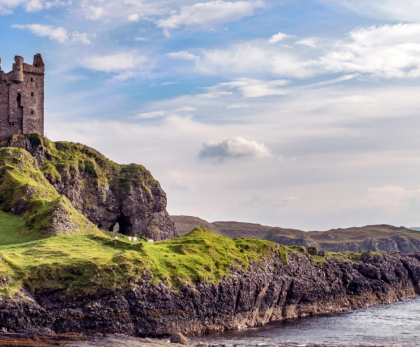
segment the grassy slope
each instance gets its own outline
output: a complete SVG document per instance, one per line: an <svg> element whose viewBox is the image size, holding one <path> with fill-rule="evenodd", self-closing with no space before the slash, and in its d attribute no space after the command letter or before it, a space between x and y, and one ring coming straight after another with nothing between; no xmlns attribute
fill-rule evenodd
<svg viewBox="0 0 420 347"><path fill-rule="evenodd" d="M63 235L35 241L21 242L14 244L0 245L0 279L8 278L11 283L0 289L0 294L9 295L24 284L32 290L39 288L64 288L68 294L86 294L101 287L114 290L118 287L129 287L129 278L140 279L149 271L153 283L160 281L176 289L180 282L195 282L199 280L216 281L229 274L231 268L241 267L246 270L250 261L260 262L264 257L272 257L275 252L280 252L280 256L287 262L286 251L273 242L249 239L231 239L214 234L199 226L188 234L174 239L151 243L144 242L136 244L123 240L116 241L106 236L88 235L71 236Z"/></svg>
<svg viewBox="0 0 420 347"><path fill-rule="evenodd" d="M66 197L60 196L52 185L46 179L38 167L37 162L26 150L15 148L0 148L0 234L0 238L10 243L17 240L26 241L31 239L33 240L57 234L102 234L93 224L75 210Z"/></svg>

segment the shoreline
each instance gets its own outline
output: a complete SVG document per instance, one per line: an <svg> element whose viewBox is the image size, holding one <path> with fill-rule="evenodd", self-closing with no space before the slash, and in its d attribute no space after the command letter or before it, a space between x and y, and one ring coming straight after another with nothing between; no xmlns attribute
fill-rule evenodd
<svg viewBox="0 0 420 347"><path fill-rule="evenodd" d="M178 332L188 336L206 335L210 333L244 329L286 319L337 313L384 304L394 303L419 294L420 274L420 255L407 255L394 252L379 254L364 254L359 261L345 261L329 258L325 262L317 263L301 254L291 252L287 265L282 260L275 256L265 259L263 266L254 264L251 272L245 272L238 270L218 283L201 282L194 285L186 283L177 292L160 283L151 286L147 279L140 283L134 283L129 291L118 290L114 292L99 290L93 294L79 297L67 297L62 291L45 289L34 293L24 290L12 299L0 298L0 326L12 332L36 331L47 334L60 334L75 333L91 336L97 333L108 334L123 334L140 337L159 337Z"/></svg>

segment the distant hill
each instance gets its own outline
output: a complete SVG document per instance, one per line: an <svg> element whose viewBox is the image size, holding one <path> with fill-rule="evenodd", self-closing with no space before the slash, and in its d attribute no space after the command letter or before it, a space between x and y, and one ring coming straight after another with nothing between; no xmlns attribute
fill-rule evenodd
<svg viewBox="0 0 420 347"><path fill-rule="evenodd" d="M177 230L180 235L188 233L196 227L200 225L211 231L220 235L235 238L245 238L264 239L268 232L273 227L263 226L259 224L235 222L218 222L210 223L197 217L187 216L179 215L181 216L171 216L171 217L175 224Z"/></svg>
<svg viewBox="0 0 420 347"><path fill-rule="evenodd" d="M171 216L171 218L174 222L177 230L180 236L184 235L192 231L196 226L202 226L208 230L220 235L221 235L219 228L215 226L215 225L197 217L187 216L179 215L181 216Z"/></svg>
<svg viewBox="0 0 420 347"><path fill-rule="evenodd" d="M397 227L389 225L372 225L361 227L355 227L343 229L340 228L322 232L316 231L305 232L300 230L265 226L259 224L235 222L216 222L210 223L200 218L187 216L171 216L180 235L190 231L199 224L210 230L221 235L233 238L248 238L263 239L283 244L289 246L297 245L302 246L315 246L321 249L332 252L342 252L349 251L353 252L372 251L400 251L406 253L410 253L420 251L420 231L403 227Z"/></svg>

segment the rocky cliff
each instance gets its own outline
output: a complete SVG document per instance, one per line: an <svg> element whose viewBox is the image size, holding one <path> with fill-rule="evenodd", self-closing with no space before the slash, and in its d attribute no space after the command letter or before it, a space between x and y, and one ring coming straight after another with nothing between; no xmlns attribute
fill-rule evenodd
<svg viewBox="0 0 420 347"><path fill-rule="evenodd" d="M173 222L166 211L167 202L165 193L149 171L142 166L134 164L126 165L119 165L109 160L97 151L82 144L63 142L53 142L38 134L27 134L25 135L14 135L0 142L0 147L11 147L24 149L37 159L37 164L45 177L58 193L65 196L76 210L87 218L100 229L113 230L118 224L119 232L126 235L139 236L160 240L176 237L178 235Z"/></svg>
<svg viewBox="0 0 420 347"><path fill-rule="evenodd" d="M188 335L195 335L231 329L240 329L260 325L270 321L327 313L339 312L374 305L391 303L420 293L420 254L385 253L337 254L341 258L311 256L302 248L297 248L293 251L282 246L261 241L230 241L197 228L192 234L173 240L157 243L168 246L156 269L166 265L172 269L171 256L183 256L176 273L190 275L192 281L180 279L178 287L164 281L152 281L160 272L152 269L141 276L128 279L129 286L119 286L113 291L101 288L83 295L71 295L64 290L38 284L30 291L24 287L14 295L0 298L0 325L14 332L37 330L47 333L122 333L134 336L163 336L176 331ZM187 259L200 259L201 255L208 255L212 260L190 266ZM211 276L221 264L226 264L226 273L218 279ZM163 247L157 245L147 247Z"/></svg>

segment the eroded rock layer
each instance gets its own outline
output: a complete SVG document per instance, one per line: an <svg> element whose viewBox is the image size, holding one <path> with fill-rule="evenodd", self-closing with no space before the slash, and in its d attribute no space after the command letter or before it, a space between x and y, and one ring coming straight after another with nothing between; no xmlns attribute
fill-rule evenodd
<svg viewBox="0 0 420 347"><path fill-rule="evenodd" d="M345 261L328 258L323 262L316 263L312 258L295 252L290 253L287 265L280 259L277 251L258 265L254 264L248 271L234 270L218 283L203 282L194 284L185 284L177 291L160 283L152 286L147 275L141 281L133 282L130 290L111 292L99 290L94 294L78 297L65 296L61 290L38 290L33 293L22 291L16 296L0 300L0 325L15 332L36 330L48 333L82 333L90 335L96 333L122 333L134 336L163 336L176 331L188 335L192 335L257 326L272 321L318 314L340 312L380 304L386 304L419 294L420 290L420 254L407 255L395 252L380 254L365 253L356 261Z"/></svg>

